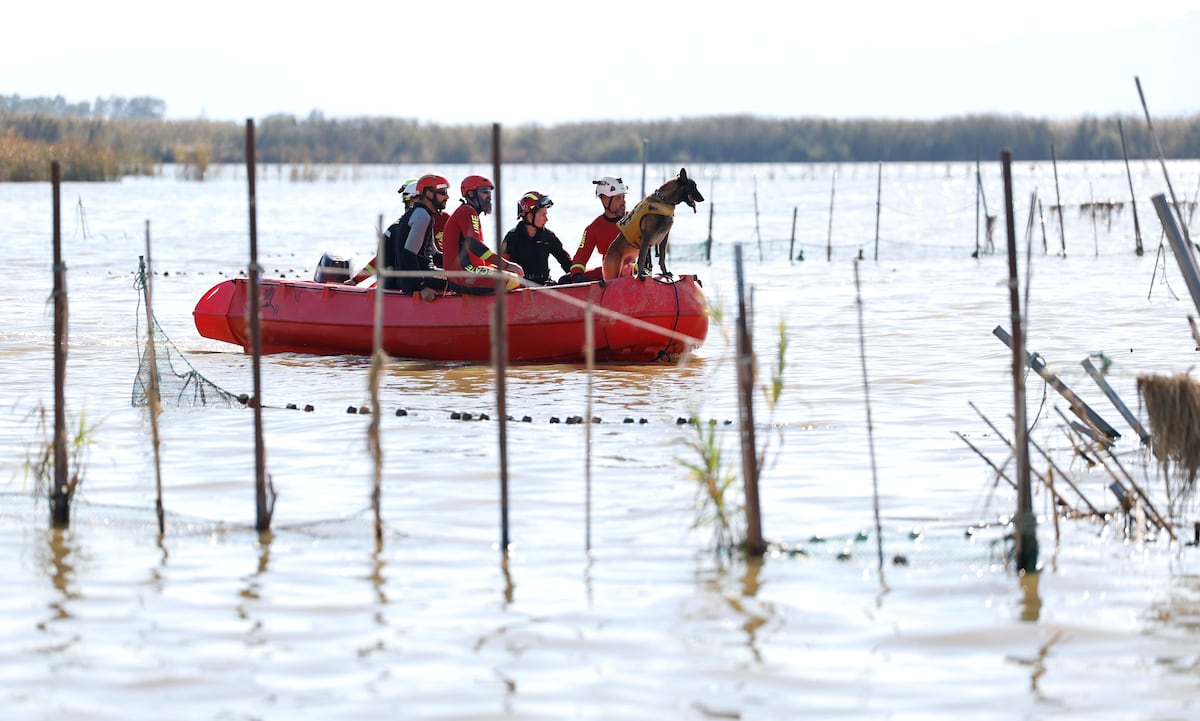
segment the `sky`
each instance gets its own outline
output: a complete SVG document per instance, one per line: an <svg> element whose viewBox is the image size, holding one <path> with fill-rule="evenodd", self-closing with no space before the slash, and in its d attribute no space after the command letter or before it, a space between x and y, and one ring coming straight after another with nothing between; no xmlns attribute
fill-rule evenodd
<svg viewBox="0 0 1200 721"><path fill-rule="evenodd" d="M493 0L285 3L272 0L213 0L191 4L138 0L15 0L4 7L5 38L0 45L0 95L61 96L72 103L113 96L162 98L168 119L246 120L281 113L303 118L316 110L327 117L399 117L440 124L552 125L597 120L664 120L738 114L770 118L931 119L986 113L1055 119L1143 113L1134 78L1139 78L1153 117L1200 114L1200 0L1010 0L992 3L963 0L820 2L801 0L672 3L572 1L521 3Z"/></svg>

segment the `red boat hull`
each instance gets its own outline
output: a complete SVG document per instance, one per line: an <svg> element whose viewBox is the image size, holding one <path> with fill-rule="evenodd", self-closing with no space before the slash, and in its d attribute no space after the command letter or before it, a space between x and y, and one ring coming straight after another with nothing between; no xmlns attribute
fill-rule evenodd
<svg viewBox="0 0 1200 721"><path fill-rule="evenodd" d="M706 301L696 276L683 276L675 280L622 278L611 281L517 290L506 294L508 360L516 362L576 361L584 357L585 305L593 306L595 359L605 361L649 361L694 350L706 337L709 322ZM260 280L261 352L270 353L289 352L327 355L371 355L373 347L376 294L374 288L271 279ZM383 291L383 349L393 357L436 360L487 361L491 358L490 322L496 298L490 295L443 295L431 302L392 291ZM193 317L200 336L252 349L247 321L248 279L234 279L217 284L198 301Z"/></svg>

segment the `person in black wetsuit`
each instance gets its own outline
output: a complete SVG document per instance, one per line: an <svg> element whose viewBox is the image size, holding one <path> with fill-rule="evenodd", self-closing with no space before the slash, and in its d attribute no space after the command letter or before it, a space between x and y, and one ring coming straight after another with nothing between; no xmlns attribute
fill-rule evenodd
<svg viewBox="0 0 1200 721"><path fill-rule="evenodd" d="M552 285L549 266L549 258L552 254L564 272L570 272L571 258L556 235L545 227L548 219L548 209L554 204L549 197L537 191L529 191L518 201L518 224L505 235L502 246L502 255L507 259L521 266L525 272L525 280L542 285Z"/></svg>
<svg viewBox="0 0 1200 721"><path fill-rule="evenodd" d="M434 216L447 206L449 181L440 175L428 174L416 180L414 201L410 209L385 231L383 246L383 266L384 270L423 271L440 270L432 264L435 251L434 236ZM380 285L387 290L400 290L406 293L419 294L424 301L433 301L437 296L437 292L447 289L445 279L436 277L391 277L386 275Z"/></svg>

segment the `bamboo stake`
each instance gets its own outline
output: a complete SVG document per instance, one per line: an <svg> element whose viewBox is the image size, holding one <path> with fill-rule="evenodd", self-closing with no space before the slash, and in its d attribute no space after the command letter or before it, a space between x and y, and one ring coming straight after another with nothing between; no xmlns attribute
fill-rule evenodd
<svg viewBox="0 0 1200 721"><path fill-rule="evenodd" d="M1044 254L1048 254L1048 248L1045 224L1043 206L1039 198L1036 205L1037 211L1037 216L1041 230L1043 249Z"/></svg>
<svg viewBox="0 0 1200 721"><path fill-rule="evenodd" d="M715 180L710 179L709 211L708 228L708 233L705 246L705 257L706 263L711 264L711 253L713 242L713 234L712 230L715 210L715 206L713 200L714 194Z"/></svg>
<svg viewBox="0 0 1200 721"><path fill-rule="evenodd" d="M1017 489L1018 497L1017 510L1014 517L1016 565L1020 572L1029 573L1036 571L1038 554L1036 530L1037 521L1032 509L1025 396L1022 368L1025 362L1024 337L1018 287L1015 223L1013 205L1011 167L1011 151L1005 147L1001 154L1005 193L1006 228L1008 244L1010 311L1013 330L1012 353L1012 368L1014 389L1015 447L1018 480Z"/></svg>
<svg viewBox="0 0 1200 721"><path fill-rule="evenodd" d="M1169 242L1196 308L1200 311L1200 272L1197 268L1197 263L1186 238L1176 221L1175 215L1168 206L1164 196L1160 193L1152 196L1152 201Z"/></svg>
<svg viewBox="0 0 1200 721"><path fill-rule="evenodd" d="M1098 256L1098 236L1096 220L1095 208L1094 191L1091 183L1089 180L1089 191L1092 211L1091 212L1091 217L1093 229L1094 243L1094 253L1097 258Z"/></svg>
<svg viewBox="0 0 1200 721"><path fill-rule="evenodd" d="M368 449L372 458L372 480L371 503L374 514L374 533L377 546L383 543L382 494L383 446L381 436L381 407L378 391L384 367L388 357L383 349L382 336L384 309L385 277L393 271L384 267L384 254L383 215L379 214L377 230L376 266L375 270L376 282L373 291L374 307L372 353L369 377L369 390L372 407L372 416L368 429Z"/></svg>
<svg viewBox="0 0 1200 721"><path fill-rule="evenodd" d="M735 248L735 263L737 284L738 314L736 325L737 382L739 393L739 413L743 476L747 526L746 552L750 557L761 558L766 551L762 533L758 488L758 469L753 410L753 350L745 299L742 247L739 243Z"/></svg>
<svg viewBox="0 0 1200 721"><path fill-rule="evenodd" d="M69 476L65 414L65 381L68 344L67 337L67 294L65 268L62 256L60 186L60 166L57 160L51 162L53 258L54 342L54 393L55 397L53 454L54 458L54 486L50 491L51 525L57 529L69 528L70 516Z"/></svg>
<svg viewBox="0 0 1200 721"><path fill-rule="evenodd" d="M878 480L869 389L869 379L867 369L865 346L865 334L863 316L863 307L859 274L859 260L854 260L854 268L856 295L856 302L858 313L860 355L863 378L864 401L865 403L870 462L873 488L873 503L877 541L878 569L881 583L884 583L884 569L882 538L882 529L880 513Z"/></svg>
<svg viewBox="0 0 1200 721"><path fill-rule="evenodd" d="M1129 484L1143 501L1147 511L1151 516L1151 520L1161 529L1166 530L1173 540L1178 540L1172 528L1157 511L1149 497L1120 463L1117 457L1110 447L1104 447L1105 451ZM1120 486L1120 481L1108 466L1103 457L1097 454L1096 460ZM1054 408L1065 421L1066 418L1059 409ZM1082 455L1077 445L1075 450Z"/></svg>
<svg viewBox="0 0 1200 721"><path fill-rule="evenodd" d="M832 249L832 229L835 191L836 185L836 168L832 174L831 183L831 191L827 241L827 261L831 261Z"/></svg>
<svg viewBox="0 0 1200 721"><path fill-rule="evenodd" d="M1026 364L1038 374L1048 384L1058 392L1070 405L1072 412L1086 422L1091 424L1113 439L1120 438L1120 434L1081 399L1053 373L1049 371L1044 362L1034 354L1026 354ZM1012 349L1014 346L1014 339L998 325L992 333Z"/></svg>
<svg viewBox="0 0 1200 721"><path fill-rule="evenodd" d="M1122 416L1138 435L1144 445L1148 445L1150 441L1150 435L1135 416L1117 395L1100 372L1091 362L1090 358L1085 358L1080 362L1083 368L1096 383L1117 409Z"/></svg>
<svg viewBox="0 0 1200 721"><path fill-rule="evenodd" d="M594 340L594 316L590 304L585 311L585 367L587 378L587 393L585 421L586 426L585 435L585 551L590 553L592 546L591 536L592 518L592 479L591 475L592 455L592 439L591 432L593 408Z"/></svg>
<svg viewBox="0 0 1200 721"><path fill-rule="evenodd" d="M798 207L794 206L790 240L789 245L789 262L794 262L796 258L794 252L797 219L798 213Z"/></svg>
<svg viewBox="0 0 1200 721"><path fill-rule="evenodd" d="M165 521L162 491L159 424L160 400L159 377L156 356L151 280L153 274L150 262L150 225L148 219L145 223L146 241L146 253L144 265L139 257L139 269L143 277L143 289L147 326L147 342L146 359L149 370L148 406L151 424L152 451L155 473L156 503L156 513L160 538L165 534Z"/></svg>
<svg viewBox="0 0 1200 721"><path fill-rule="evenodd" d="M501 521L501 553L506 559L510 548L509 534L506 393L507 345L506 276L502 272L496 272L495 302L493 306L492 352L495 377L498 426ZM503 237L500 215L500 182L501 162L500 123L494 123L492 132L493 172L495 176L493 195L495 204L497 243Z"/></svg>
<svg viewBox="0 0 1200 721"><path fill-rule="evenodd" d="M977 146L976 181L975 226L975 250L971 257L978 258L980 254L980 204L982 189L982 185L980 179L980 152L978 144Z"/></svg>
<svg viewBox="0 0 1200 721"><path fill-rule="evenodd" d="M877 175L877 195L875 227L874 261L878 260L879 239L881 208L882 169L882 162L879 161Z"/></svg>
<svg viewBox="0 0 1200 721"><path fill-rule="evenodd" d="M757 187L757 174L753 178L753 194L755 218L755 232L757 243L760 263L763 262L763 258L762 239L760 227L760 218L758 198Z"/></svg>
<svg viewBox="0 0 1200 721"><path fill-rule="evenodd" d="M1118 118L1118 126L1127 178L1131 197L1135 235L1135 254L1142 257L1144 250L1136 204L1136 193L1134 189L1129 163L1122 121Z"/></svg>
<svg viewBox="0 0 1200 721"><path fill-rule="evenodd" d="M259 288L259 278L261 271L257 257L256 204L255 180L256 176L254 121L248 117L245 130L249 205L249 233L250 249L248 306L247 315L251 339L252 357L253 398L255 453L255 476L256 530L261 534L269 531L272 510L269 506L265 468L265 446L262 423L261 344L261 326Z"/></svg>
<svg viewBox="0 0 1200 721"><path fill-rule="evenodd" d="M1176 197L1166 166L1164 154L1161 143L1154 129L1139 77L1135 76L1135 82L1144 112L1148 127L1155 144L1160 165L1170 194L1171 200L1177 214L1180 210L1180 205ZM1192 248L1192 245L1186 224L1182 224L1182 231L1183 238L1188 247Z"/></svg>
<svg viewBox="0 0 1200 721"><path fill-rule="evenodd" d="M1054 177L1056 193L1056 206L1059 224L1061 251L1064 258L1066 256L1065 237L1065 231L1063 219L1063 208L1062 204L1058 178L1056 157L1054 143L1051 144L1052 165Z"/></svg>

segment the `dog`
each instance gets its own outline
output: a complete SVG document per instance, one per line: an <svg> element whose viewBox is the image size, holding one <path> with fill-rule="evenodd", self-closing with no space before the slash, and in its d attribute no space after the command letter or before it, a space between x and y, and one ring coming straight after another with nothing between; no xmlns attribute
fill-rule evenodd
<svg viewBox="0 0 1200 721"><path fill-rule="evenodd" d="M608 280L624 275L634 275L640 280L644 280L652 272L651 249L655 249L658 255L660 273L667 278L671 277L665 266L665 259L668 237L673 224L675 207L684 202L696 212L696 203L705 201L695 182L687 176L686 169L681 169L677 177L667 181L652 194L640 201L633 210L618 222L619 235L614 240L603 257L603 279ZM631 273L624 273L625 267L633 264Z"/></svg>

